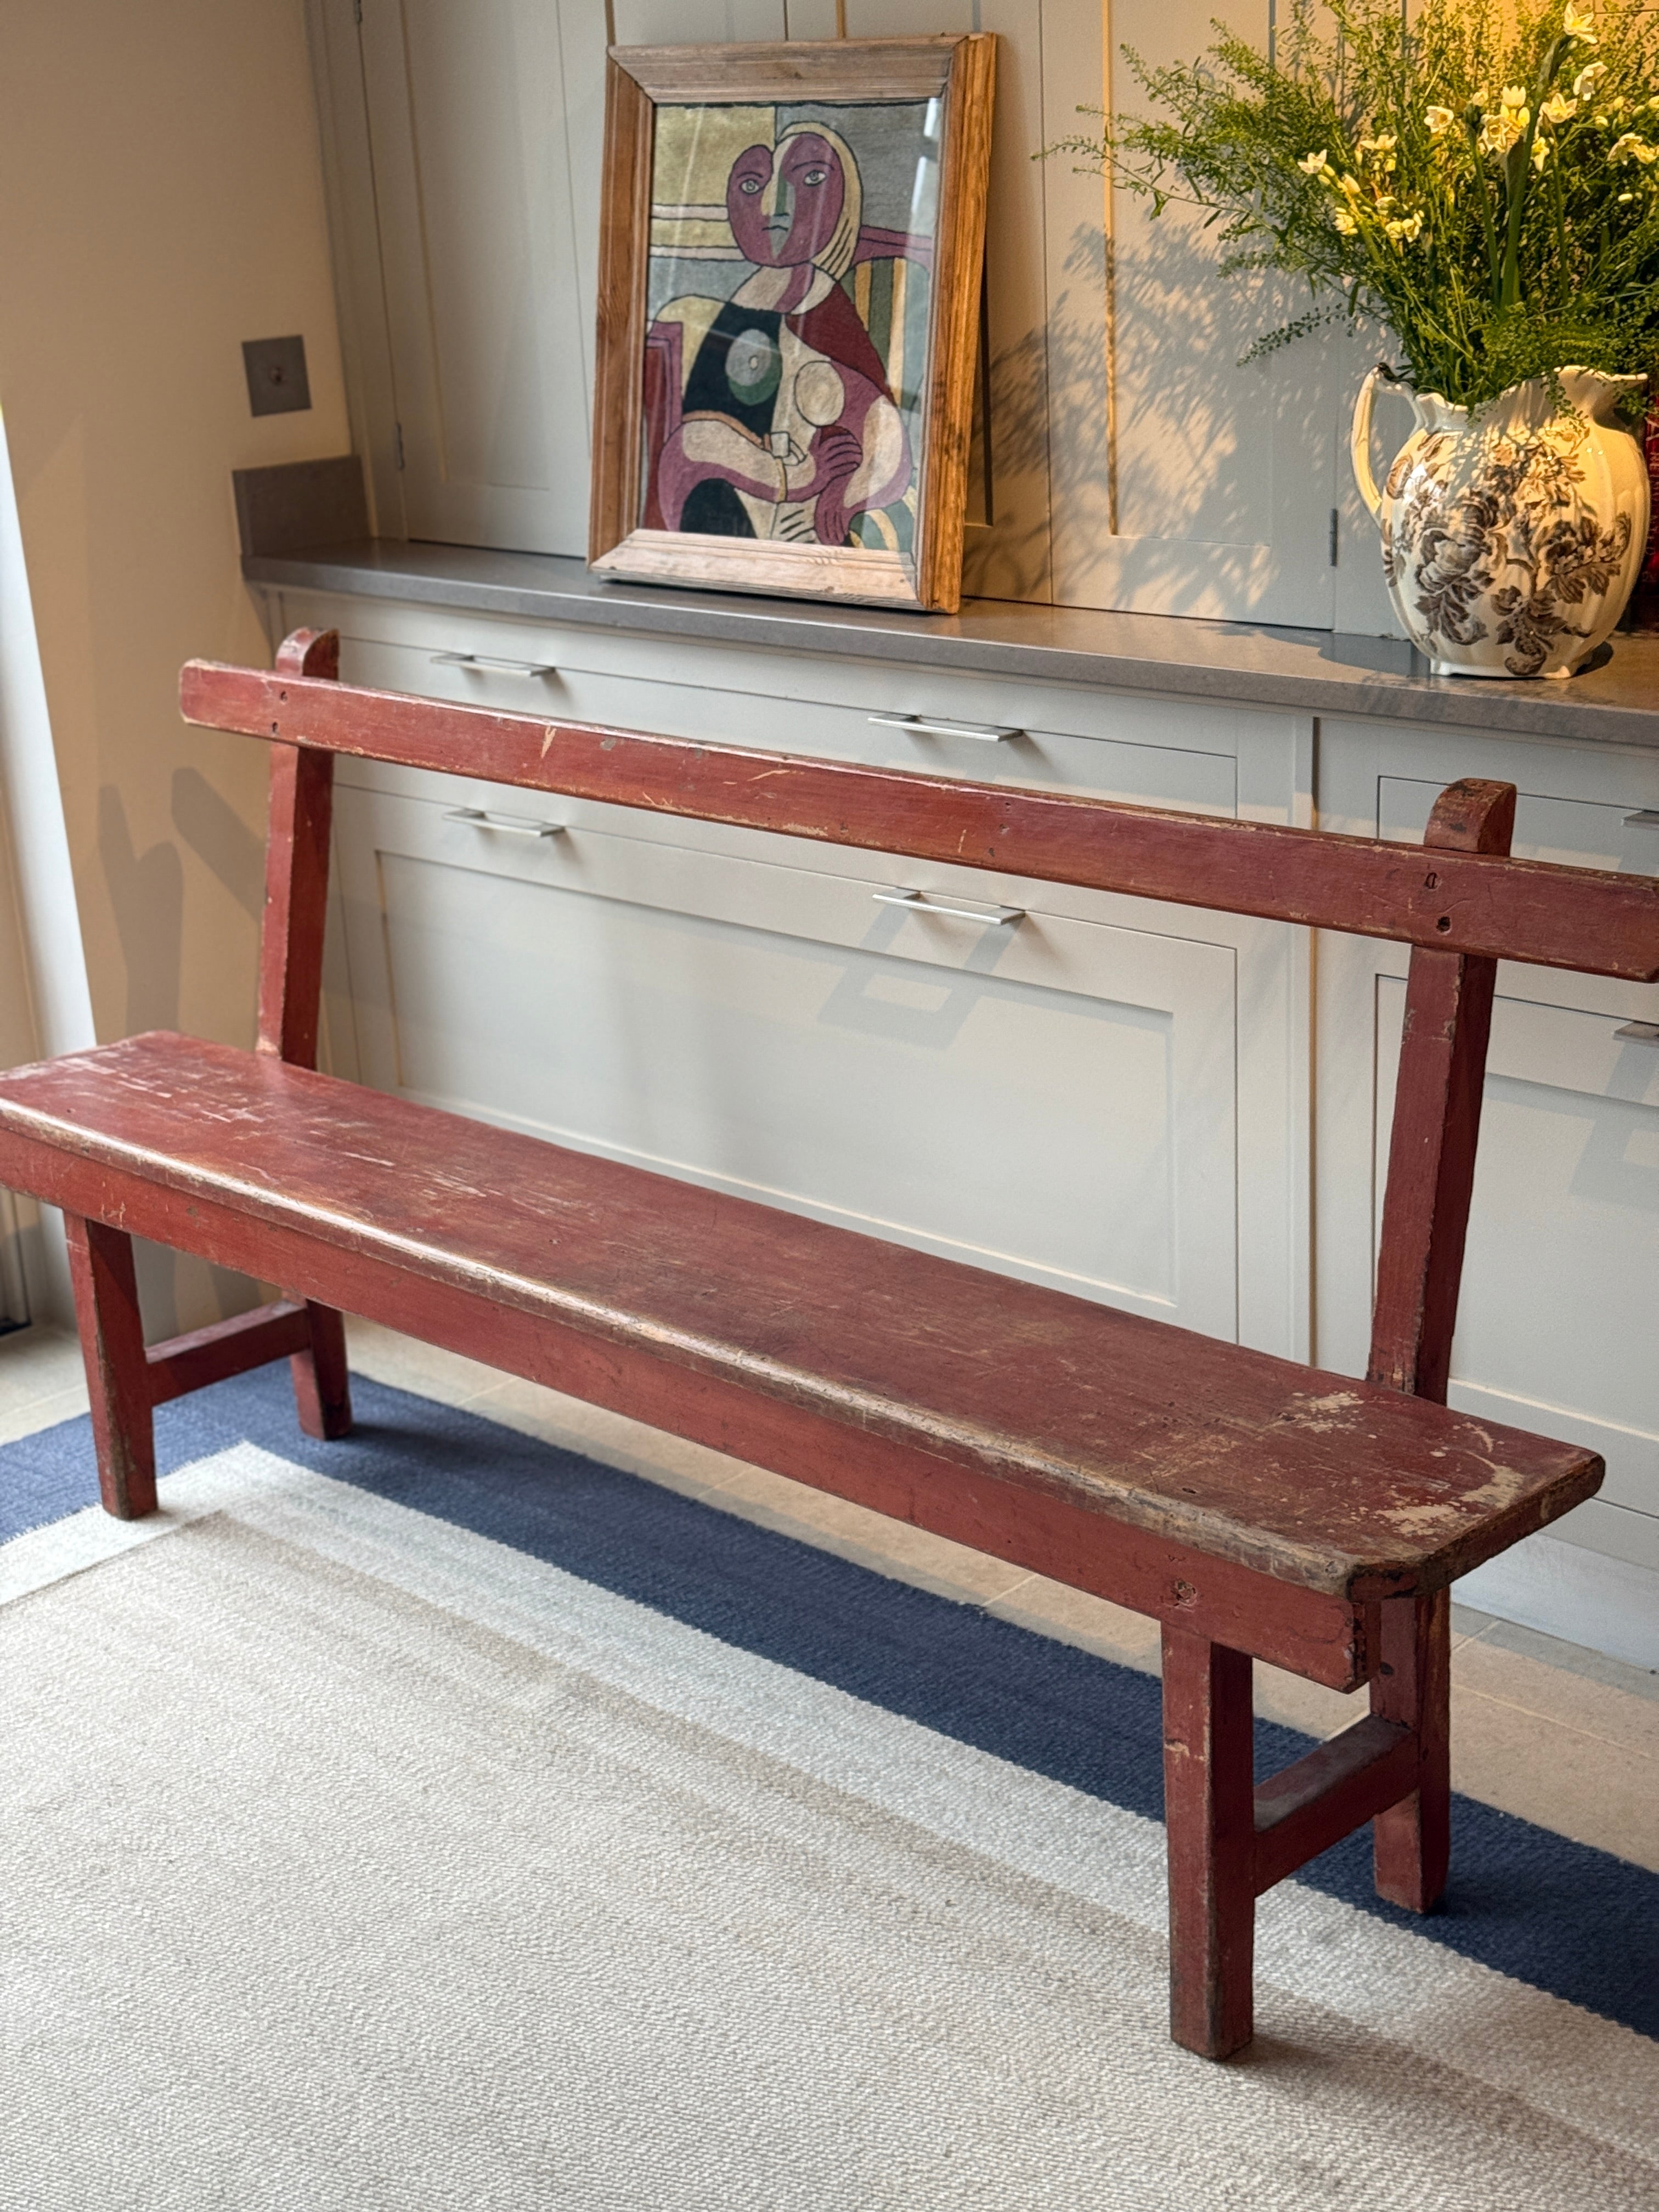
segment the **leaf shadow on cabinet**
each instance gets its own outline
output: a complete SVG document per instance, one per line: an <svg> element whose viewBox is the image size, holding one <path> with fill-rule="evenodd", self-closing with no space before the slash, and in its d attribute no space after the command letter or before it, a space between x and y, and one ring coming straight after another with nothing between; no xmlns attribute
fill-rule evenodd
<svg viewBox="0 0 1659 2212"><path fill-rule="evenodd" d="M1156 603L1163 612L1211 615L1219 600L1248 611L1265 563L1292 544L1305 508L1321 522L1335 497L1334 416L1328 349L1317 336L1241 368L1239 356L1302 307L1286 286L1263 274L1224 277L1203 235L1167 217L1109 248L1101 228L1085 223L1073 231L1047 322L994 356L990 374L993 476L1047 472L1056 556L1059 598L1083 605ZM1013 597L1039 591L1048 552L1048 527L998 530L998 591ZM1328 611L1311 605L1303 621L1328 628Z"/></svg>

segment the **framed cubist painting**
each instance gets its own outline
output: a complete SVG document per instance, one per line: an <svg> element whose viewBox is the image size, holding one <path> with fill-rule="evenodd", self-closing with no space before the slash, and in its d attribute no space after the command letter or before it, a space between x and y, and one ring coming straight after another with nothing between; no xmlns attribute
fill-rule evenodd
<svg viewBox="0 0 1659 2212"><path fill-rule="evenodd" d="M993 37L965 35L806 44L611 49L609 62L590 564L605 576L949 611L958 605L968 452L976 353L994 52Z"/></svg>

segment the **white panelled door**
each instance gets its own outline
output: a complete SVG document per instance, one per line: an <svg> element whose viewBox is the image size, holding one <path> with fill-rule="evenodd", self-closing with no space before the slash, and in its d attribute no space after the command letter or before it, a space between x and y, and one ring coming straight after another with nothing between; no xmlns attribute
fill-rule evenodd
<svg viewBox="0 0 1659 2212"><path fill-rule="evenodd" d="M1031 410L1042 409L1050 507L1051 595L1057 604L1398 635L1382 585L1376 533L1352 484L1346 441L1354 392L1382 342L1378 333L1333 329L1244 368L1238 364L1254 340L1305 309L1309 298L1299 281L1220 277L1214 236L1175 208L1154 220L1145 204L1061 155L1042 164L1045 310L1042 326L1000 353L993 380L1004 466L1029 453ZM1098 107L1151 113L1123 52L1127 46L1152 66L1197 58L1214 39L1213 0L1048 0L1033 13L1028 46L1042 79L1042 143L1099 131ZM1227 11L1230 27L1265 44L1271 0ZM988 590L1028 596L1021 566L1005 558ZM1379 443L1397 427L1391 413L1379 422Z"/></svg>
<svg viewBox="0 0 1659 2212"><path fill-rule="evenodd" d="M604 9L539 0L362 0L361 46L406 526L412 538L575 555L586 548L599 141L602 131Z"/></svg>
<svg viewBox="0 0 1659 2212"><path fill-rule="evenodd" d="M1120 191L1110 195L1111 248L1106 249L1107 192L1102 179L1052 160L1048 203L1051 451L1054 453L1054 595L1061 603L1328 628L1335 609L1331 515L1338 502L1336 406L1349 349L1304 342L1244 368L1237 363L1254 339L1306 305L1294 285L1218 276L1214 236L1175 207L1154 220L1144 202ZM1051 139L1099 126L1079 106L1150 112L1121 49L1129 46L1152 66L1194 58L1214 40L1212 0L1114 0L1111 7L1058 9L1044 44L1045 125ZM1243 35L1266 43L1268 0L1252 0L1227 20Z"/></svg>

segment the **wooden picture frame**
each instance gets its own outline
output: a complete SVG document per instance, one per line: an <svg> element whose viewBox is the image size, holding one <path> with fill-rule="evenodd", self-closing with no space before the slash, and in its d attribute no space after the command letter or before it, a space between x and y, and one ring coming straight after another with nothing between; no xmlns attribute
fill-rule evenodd
<svg viewBox="0 0 1659 2212"><path fill-rule="evenodd" d="M991 34L870 40L611 49L608 61L589 567L604 576L953 612L959 605L967 470L978 330L995 49Z"/></svg>

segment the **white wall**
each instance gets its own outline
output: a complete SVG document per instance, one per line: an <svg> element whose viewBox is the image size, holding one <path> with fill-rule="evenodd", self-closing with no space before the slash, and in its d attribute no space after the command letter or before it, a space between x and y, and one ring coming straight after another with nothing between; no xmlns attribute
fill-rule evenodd
<svg viewBox="0 0 1659 2212"><path fill-rule="evenodd" d="M263 662L269 652L239 574L230 470L339 452L349 445L301 0L35 0L0 9L0 384L96 1028L101 1038L164 1025L240 1043L252 1042L265 761L258 747L181 726L175 705L178 667L191 654ZM312 410L254 420L249 415L240 341L299 331L307 339ZM235 1290L181 1262L175 1284L152 1270L146 1280L153 1333L210 1318Z"/></svg>

